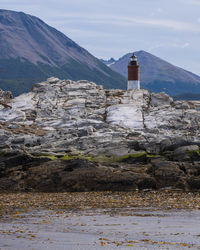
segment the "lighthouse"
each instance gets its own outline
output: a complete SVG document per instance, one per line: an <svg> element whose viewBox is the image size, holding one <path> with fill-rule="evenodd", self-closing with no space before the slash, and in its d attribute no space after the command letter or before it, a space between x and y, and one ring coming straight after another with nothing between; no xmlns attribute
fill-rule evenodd
<svg viewBox="0 0 200 250"><path fill-rule="evenodd" d="M133 53L131 57L130 61L128 65L128 82L127 87L128 91L130 89L140 89L139 71L139 65L137 59L137 58L134 53Z"/></svg>

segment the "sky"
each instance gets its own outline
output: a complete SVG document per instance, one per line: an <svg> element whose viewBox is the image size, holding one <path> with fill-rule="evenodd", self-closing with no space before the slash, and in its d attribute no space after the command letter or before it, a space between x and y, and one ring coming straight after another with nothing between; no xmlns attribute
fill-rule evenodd
<svg viewBox="0 0 200 250"><path fill-rule="evenodd" d="M0 0L0 9L6 9L10 10L21 11L38 17L50 25L62 32L67 36L86 49L92 54L98 58L109 59L111 56L117 59L130 52L135 51L143 50L153 54L175 65L197 74L200 75L200 0L33 0Z"/></svg>

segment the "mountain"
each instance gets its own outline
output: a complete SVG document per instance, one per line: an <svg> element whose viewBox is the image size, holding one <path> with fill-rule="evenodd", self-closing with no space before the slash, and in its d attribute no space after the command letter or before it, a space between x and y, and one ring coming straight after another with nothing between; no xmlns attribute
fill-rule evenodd
<svg viewBox="0 0 200 250"><path fill-rule="evenodd" d="M115 59L111 57L111 58L107 60L101 59L100 59L102 62L108 66L110 66L116 62L116 60Z"/></svg>
<svg viewBox="0 0 200 250"><path fill-rule="evenodd" d="M140 65L141 79L141 87L147 89L151 91L158 92L165 90L165 92L173 96L188 92L195 93L200 92L200 77L190 72L178 67L171 64L151 54L144 51L139 51L135 53L138 59ZM133 53L128 53L110 65L110 68L114 70L127 78L127 67L130 57Z"/></svg>
<svg viewBox="0 0 200 250"><path fill-rule="evenodd" d="M53 75L60 78L66 78L74 80L86 79L103 85L107 88L126 88L126 80L124 77L112 70L103 63L62 33L48 25L38 18L24 13L0 9L0 14L0 88L6 90L10 90L16 95L28 91L35 82L39 82Z"/></svg>

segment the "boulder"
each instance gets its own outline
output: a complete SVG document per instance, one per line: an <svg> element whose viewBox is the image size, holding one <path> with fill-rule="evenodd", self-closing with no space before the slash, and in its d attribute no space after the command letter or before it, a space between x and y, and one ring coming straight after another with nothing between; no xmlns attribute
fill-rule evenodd
<svg viewBox="0 0 200 250"><path fill-rule="evenodd" d="M183 170L181 170L180 165L179 167L178 163L166 161L161 161L158 159L159 160L152 161L152 169L151 167L148 171L148 173L151 173L156 180L158 189L159 188L168 187L176 187L176 184L182 182L180 183L184 183L185 181L185 174Z"/></svg>
<svg viewBox="0 0 200 250"><path fill-rule="evenodd" d="M173 158L173 160L182 161L189 161L200 160L200 158L199 147L196 145L190 145L188 146L183 146L178 148L174 151L172 156Z"/></svg>
<svg viewBox="0 0 200 250"><path fill-rule="evenodd" d="M47 79L48 83L53 84L57 83L59 80L60 79L53 77L51 77Z"/></svg>
<svg viewBox="0 0 200 250"><path fill-rule="evenodd" d="M197 177L190 177L187 179L187 183L188 183L190 189L193 190L200 190L200 177L199 176Z"/></svg>
<svg viewBox="0 0 200 250"><path fill-rule="evenodd" d="M151 105L154 107L159 107L165 105L171 105L173 102L173 98L166 94L167 93L162 92L160 93L152 93L151 96Z"/></svg>

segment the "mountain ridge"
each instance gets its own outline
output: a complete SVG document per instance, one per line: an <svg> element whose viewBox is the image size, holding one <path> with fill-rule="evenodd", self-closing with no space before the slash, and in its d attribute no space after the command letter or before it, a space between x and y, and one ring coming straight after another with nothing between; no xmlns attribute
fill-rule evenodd
<svg viewBox="0 0 200 250"><path fill-rule="evenodd" d="M20 12L0 9L0 44L1 48L0 57L0 64L1 68L0 75L0 88L7 90L11 90L16 95L29 91L33 83L39 82L53 75L60 78L76 80L84 79L96 82L103 85L107 88L126 88L126 82L125 78L106 66L102 62L61 32L50 26L40 19L36 17Z"/></svg>

